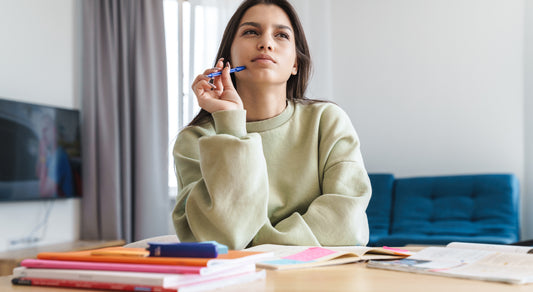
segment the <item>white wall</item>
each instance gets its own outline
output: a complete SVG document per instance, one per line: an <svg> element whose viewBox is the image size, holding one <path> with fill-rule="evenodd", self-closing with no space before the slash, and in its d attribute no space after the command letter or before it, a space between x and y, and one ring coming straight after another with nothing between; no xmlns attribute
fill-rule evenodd
<svg viewBox="0 0 533 292"><path fill-rule="evenodd" d="M331 19L336 16L331 14L331 7L337 5L337 2L327 1L314 1L310 3L309 0L290 0L298 14L305 32L312 60L312 71L306 95L312 98L319 99L332 99L333 83L332 58L334 50L334 46L332 46L332 23Z"/></svg>
<svg viewBox="0 0 533 292"><path fill-rule="evenodd" d="M524 121L524 0L403 0L335 0L332 9L332 36L335 53L333 57L333 99L348 111L360 136L365 163L369 172L390 172L399 177L425 175L510 172L516 174L524 186L525 152ZM533 213L531 199L525 198L522 214ZM533 225L524 225L525 237L533 239Z"/></svg>
<svg viewBox="0 0 533 292"><path fill-rule="evenodd" d="M35 1L31 0L0 0L0 97L16 100L69 108L80 108L78 45L77 18L78 8L77 1L62 0ZM0 252L9 249L25 247L24 245L10 246L9 241L27 236L43 219L50 202L17 202L15 203L0 203ZM69 199L54 201L44 237L40 244L48 244L79 239L80 217L80 199ZM36 235L43 234L39 231Z"/></svg>

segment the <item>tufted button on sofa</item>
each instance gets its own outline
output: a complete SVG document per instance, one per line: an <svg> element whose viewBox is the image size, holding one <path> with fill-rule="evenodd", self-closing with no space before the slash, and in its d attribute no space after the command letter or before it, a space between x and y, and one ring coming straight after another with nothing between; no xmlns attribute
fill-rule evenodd
<svg viewBox="0 0 533 292"><path fill-rule="evenodd" d="M487 174L396 178L391 174L369 174L373 190L372 197L367 210L370 232L369 246L401 246L409 244L426 244L443 245L453 241L506 244L515 242L519 240L519 182L514 174Z"/></svg>

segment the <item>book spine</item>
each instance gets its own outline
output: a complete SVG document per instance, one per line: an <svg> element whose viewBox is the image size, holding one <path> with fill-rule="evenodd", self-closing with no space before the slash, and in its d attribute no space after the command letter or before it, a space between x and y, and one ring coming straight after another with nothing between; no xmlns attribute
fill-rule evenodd
<svg viewBox="0 0 533 292"><path fill-rule="evenodd" d="M103 271L74 270L54 269L30 269L23 267L18 267L13 270L13 278L20 278L59 279L78 281L91 282L117 283L121 284L125 283L133 285L162 286L165 280L165 278L157 274L153 274L129 272L118 272L118 273ZM177 273L174 277L181 277Z"/></svg>
<svg viewBox="0 0 533 292"><path fill-rule="evenodd" d="M169 289L161 287L155 286L149 286L126 284L118 283L96 282L80 281L76 280L56 279L34 278L20 277L22 278L13 278L12 283L16 285L36 286L57 287L82 288L89 289L115 290L116 291L132 291L155 292L176 292L176 289Z"/></svg>
<svg viewBox="0 0 533 292"><path fill-rule="evenodd" d="M26 259L21 262L21 266L29 268L64 269L100 270L105 271L145 272L159 273L203 274L208 273L207 268L196 266L149 265L147 264L132 264L110 263L67 261L40 260L38 259Z"/></svg>

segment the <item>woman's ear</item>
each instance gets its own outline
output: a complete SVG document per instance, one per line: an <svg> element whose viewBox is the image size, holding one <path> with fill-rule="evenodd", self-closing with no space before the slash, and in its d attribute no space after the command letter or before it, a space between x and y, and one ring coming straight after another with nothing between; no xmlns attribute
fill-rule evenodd
<svg viewBox="0 0 533 292"><path fill-rule="evenodd" d="M292 75L297 75L298 71L298 65L296 60L293 66L292 73L291 71Z"/></svg>

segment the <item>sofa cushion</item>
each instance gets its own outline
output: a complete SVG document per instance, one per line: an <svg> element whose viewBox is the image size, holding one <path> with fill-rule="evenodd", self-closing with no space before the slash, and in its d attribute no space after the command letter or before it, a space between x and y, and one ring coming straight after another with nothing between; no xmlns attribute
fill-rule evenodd
<svg viewBox="0 0 533 292"><path fill-rule="evenodd" d="M394 182L394 176L391 174L369 174L370 182L371 180L372 194L371 199L367 208L367 214L370 234L369 239L369 245L372 246L376 243L378 239L388 235L389 233L391 215L392 201L392 197Z"/></svg>
<svg viewBox="0 0 533 292"><path fill-rule="evenodd" d="M375 246L402 246L410 244L425 245L446 245L451 242L470 242L492 244L503 244L502 237L498 236L479 236L481 235L474 236L438 235L410 234L393 234L388 236L380 238L375 242Z"/></svg>
<svg viewBox="0 0 533 292"><path fill-rule="evenodd" d="M395 181L391 231L388 244L401 245L409 243L436 243L443 244L453 241L464 241L494 243L512 243L519 239L518 207L519 195L518 179L512 174L490 174L488 175L473 175L407 178L399 179ZM401 238L406 242L400 242Z"/></svg>

